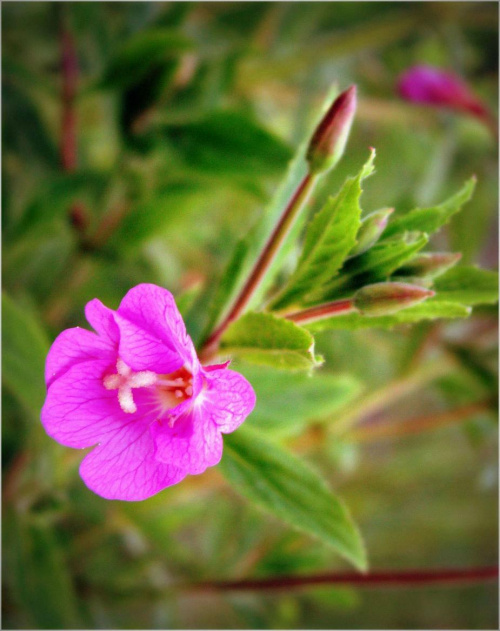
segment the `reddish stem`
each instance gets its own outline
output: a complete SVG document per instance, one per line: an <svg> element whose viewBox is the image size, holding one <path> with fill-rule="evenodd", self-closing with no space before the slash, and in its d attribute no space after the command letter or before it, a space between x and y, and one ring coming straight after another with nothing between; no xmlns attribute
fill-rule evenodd
<svg viewBox="0 0 500 631"><path fill-rule="evenodd" d="M299 311L293 313L285 314L286 318L300 325L308 324L326 318L349 313L355 310L352 299L348 298L327 303L307 309Z"/></svg>
<svg viewBox="0 0 500 631"><path fill-rule="evenodd" d="M284 576L256 579L249 579L218 581L204 581L187 586L188 591L249 591L286 590L311 586L328 585L360 586L366 588L377 588L392 587L403 588L432 585L443 586L453 584L482 582L498 578L498 566L488 567L456 568L442 568L429 570L375 571L368 574L362 574L351 572L328 573L304 576Z"/></svg>
<svg viewBox="0 0 500 631"><path fill-rule="evenodd" d="M303 179L284 210L279 220L262 251L244 286L240 292L227 316L208 338L204 344L202 354L205 360L209 358L216 352L220 338L230 323L241 315L253 296L267 270L274 260L279 250L290 230L298 214L308 199L316 181L317 177L308 173Z"/></svg>

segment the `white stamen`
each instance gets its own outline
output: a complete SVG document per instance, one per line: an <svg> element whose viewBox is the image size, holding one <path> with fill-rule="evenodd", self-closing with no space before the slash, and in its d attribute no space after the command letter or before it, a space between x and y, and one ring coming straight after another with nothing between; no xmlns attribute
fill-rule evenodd
<svg viewBox="0 0 500 631"><path fill-rule="evenodd" d="M181 398L183 395L183 394L181 390L177 390L175 391L175 395L177 398Z"/></svg>
<svg viewBox="0 0 500 631"><path fill-rule="evenodd" d="M138 410L133 400L132 389L127 385L123 385L119 390L118 394L118 398L120 406L125 413L134 413Z"/></svg>
<svg viewBox="0 0 500 631"><path fill-rule="evenodd" d="M128 382L131 387L147 387L152 385L156 383L157 378L155 373L151 371L142 371L132 375L129 379Z"/></svg>
<svg viewBox="0 0 500 631"><path fill-rule="evenodd" d="M192 386L188 386L185 390L185 392L188 397L192 395L193 391L193 390Z"/></svg>
<svg viewBox="0 0 500 631"><path fill-rule="evenodd" d="M116 374L112 374L114 375L109 375L104 378L104 385L106 389L111 390L119 388L122 380L120 375Z"/></svg>
<svg viewBox="0 0 500 631"><path fill-rule="evenodd" d="M156 373L149 371L141 371L135 374L132 370L123 360L118 359L116 365L117 374L106 375L103 380L103 384L107 390L111 390L118 389L118 399L121 409L126 413L134 413L138 410L133 398L132 388L147 387L155 384L157 379Z"/></svg>
<svg viewBox="0 0 500 631"><path fill-rule="evenodd" d="M126 365L124 361L118 358L116 366L118 374L125 377L129 376L132 372L131 368L127 365Z"/></svg>

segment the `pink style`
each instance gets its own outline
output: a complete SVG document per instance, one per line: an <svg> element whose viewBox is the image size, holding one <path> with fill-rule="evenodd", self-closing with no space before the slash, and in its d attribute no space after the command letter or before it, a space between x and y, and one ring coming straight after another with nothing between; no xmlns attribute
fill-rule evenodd
<svg viewBox="0 0 500 631"><path fill-rule="evenodd" d="M86 318L97 333L76 327L62 332L53 343L47 358L45 375L48 391L41 417L43 426L49 435L64 446L81 449L95 447L81 462L80 475L89 488L106 499L143 500L180 481L188 474L199 474L220 461L223 447L222 434L234 431L254 409L255 393L244 377L222 365L202 366L171 294L166 290L151 284L141 284L129 291L115 312L95 298L86 305Z"/></svg>

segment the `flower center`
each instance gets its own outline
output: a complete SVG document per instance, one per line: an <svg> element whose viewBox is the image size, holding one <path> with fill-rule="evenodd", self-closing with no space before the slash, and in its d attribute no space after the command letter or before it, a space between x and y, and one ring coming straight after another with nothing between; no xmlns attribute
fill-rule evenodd
<svg viewBox="0 0 500 631"><path fill-rule="evenodd" d="M118 390L118 399L121 409L126 413L134 413L138 410L133 397L133 388L156 386L155 391L158 398L158 402L162 410L169 410L193 395L192 374L184 367L172 373L165 375L159 375L149 370L134 372L123 360L118 359L116 365L117 373L104 376L103 385L108 390Z"/></svg>
<svg viewBox="0 0 500 631"><path fill-rule="evenodd" d="M193 380L192 375L184 366L178 370L167 375L158 375L156 393L158 397L160 407L164 411L171 409L192 396L193 392Z"/></svg>

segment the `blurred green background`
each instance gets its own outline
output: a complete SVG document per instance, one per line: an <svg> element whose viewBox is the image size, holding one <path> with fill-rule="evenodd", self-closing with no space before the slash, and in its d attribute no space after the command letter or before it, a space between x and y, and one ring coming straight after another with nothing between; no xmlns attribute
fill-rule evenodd
<svg viewBox="0 0 500 631"><path fill-rule="evenodd" d="M473 200L434 241L434 248L463 252L463 262L497 267L498 162L496 138L477 120L400 101L394 88L399 74L414 63L426 63L453 69L497 113L498 4L474 2L93 3L12 2L2 4L3 76L3 628L497 628L497 584L374 591L335 588L269 593L190 594L179 586L190 581L336 571L345 567L329 548L267 517L239 497L215 468L141 503L108 502L89 491L77 475L81 454L56 444L45 435L38 418L44 398L43 365L49 344L64 327L83 325L83 305L95 296L114 309L131 285L153 281L176 294L194 340L202 332L210 293L229 258L234 244L258 219L330 88L358 84L359 108L345 157L316 194L316 207L367 159L369 146L377 148L376 174L367 181L361 204L368 210L394 205L399 212L441 201L475 172L479 181ZM317 336L317 350L327 357L322 374L349 376L357 390L349 405L300 397L300 383L283 384L275 403L272 374L242 365L237 367L252 377L260 405L248 422L274 435L316 467L345 500L364 534L372 569L493 566L498 558L497 430L493 411L497 384L496 307L482 307L467 321L419 325L390 331L327 332ZM417 419L417 433L405 434L398 430L405 419ZM447 422L435 417L450 410Z"/></svg>

